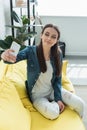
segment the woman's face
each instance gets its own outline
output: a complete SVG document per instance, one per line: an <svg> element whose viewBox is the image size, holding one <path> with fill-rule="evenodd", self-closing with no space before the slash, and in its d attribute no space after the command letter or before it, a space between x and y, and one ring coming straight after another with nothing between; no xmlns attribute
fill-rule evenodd
<svg viewBox="0 0 87 130"><path fill-rule="evenodd" d="M46 28L41 36L42 42L43 45L46 46L44 45L51 47L55 44L56 44L56 43L58 39L58 33L54 28L50 27L49 27L47 28Z"/></svg>

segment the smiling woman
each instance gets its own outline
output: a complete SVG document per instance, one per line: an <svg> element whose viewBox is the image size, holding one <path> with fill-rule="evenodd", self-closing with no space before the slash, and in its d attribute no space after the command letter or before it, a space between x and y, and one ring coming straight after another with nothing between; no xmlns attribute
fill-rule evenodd
<svg viewBox="0 0 87 130"><path fill-rule="evenodd" d="M83 0L64 0L66 1L62 0L52 0L54 1L46 0L42 0L44 1L38 0L38 9L39 15L52 16L87 16L87 15L86 0L83 2Z"/></svg>

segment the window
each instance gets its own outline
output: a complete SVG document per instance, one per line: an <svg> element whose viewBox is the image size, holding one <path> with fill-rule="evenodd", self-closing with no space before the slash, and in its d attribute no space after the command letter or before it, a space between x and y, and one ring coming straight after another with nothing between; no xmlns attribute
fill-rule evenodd
<svg viewBox="0 0 87 130"><path fill-rule="evenodd" d="M39 15L50 16L87 16L87 13L86 0L38 0L38 7L37 5L38 13Z"/></svg>

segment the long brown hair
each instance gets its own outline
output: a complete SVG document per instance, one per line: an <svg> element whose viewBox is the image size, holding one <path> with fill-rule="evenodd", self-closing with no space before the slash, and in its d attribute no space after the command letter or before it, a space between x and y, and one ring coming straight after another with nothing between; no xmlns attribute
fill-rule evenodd
<svg viewBox="0 0 87 130"><path fill-rule="evenodd" d="M56 74L58 77L61 73L61 66L62 68L61 64L60 51L59 46L58 48L58 40L57 42L54 46L51 47L51 55L54 59L54 63L56 70ZM46 72L47 68L44 56L42 44L42 39L37 47L37 54L38 58L41 71L41 72L45 73L43 72ZM60 32L57 26L56 26L52 24L49 24L45 25L42 31L42 35L45 29L50 27L55 29L57 31L58 35L58 39L59 41L60 36Z"/></svg>

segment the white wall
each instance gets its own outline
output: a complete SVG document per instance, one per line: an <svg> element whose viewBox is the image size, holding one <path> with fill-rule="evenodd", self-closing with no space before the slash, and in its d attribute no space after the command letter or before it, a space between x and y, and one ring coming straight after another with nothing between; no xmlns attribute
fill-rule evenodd
<svg viewBox="0 0 87 130"><path fill-rule="evenodd" d="M11 25L10 10L10 0L0 0L3 1L4 14L5 18L5 25ZM11 34L11 28L5 26L6 32L5 30L6 34L6 35Z"/></svg>
<svg viewBox="0 0 87 130"><path fill-rule="evenodd" d="M10 8L9 0L0 0L0 39L4 39L6 35L11 34L11 29L7 27L6 26L6 25L10 25L11 21L10 23L10 10L9 6Z"/></svg>
<svg viewBox="0 0 87 130"><path fill-rule="evenodd" d="M61 37L60 40L65 42L66 44L66 55L84 55L82 56L86 55L87 57L87 17L60 17L52 16L54 17L50 16L51 17L47 16L48 17L44 16L42 17L41 17L43 25L48 24L46 23L51 23L56 24L59 28L61 33ZM39 26L37 29L40 34L40 32L41 30ZM39 38L39 36L37 39L37 43Z"/></svg>
<svg viewBox="0 0 87 130"><path fill-rule="evenodd" d="M3 2L4 1L0 0L0 39L3 39L5 35L5 19L4 15Z"/></svg>

